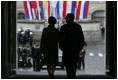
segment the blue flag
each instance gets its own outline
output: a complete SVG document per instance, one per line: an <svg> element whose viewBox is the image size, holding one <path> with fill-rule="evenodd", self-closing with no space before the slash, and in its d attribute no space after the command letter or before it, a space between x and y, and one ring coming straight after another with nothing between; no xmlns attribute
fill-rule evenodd
<svg viewBox="0 0 118 80"><path fill-rule="evenodd" d="M75 9L76 1L72 1L72 8L71 13L75 15Z"/></svg>
<svg viewBox="0 0 118 80"><path fill-rule="evenodd" d="M30 5L31 15L32 19L34 19L32 10L31 3L32 2L28 1Z"/></svg>
<svg viewBox="0 0 118 80"><path fill-rule="evenodd" d="M87 0L84 4L84 8L83 15L83 19L85 19L86 10L87 4Z"/></svg>
<svg viewBox="0 0 118 80"><path fill-rule="evenodd" d="M58 1L56 6L57 10L57 20L59 20L59 1Z"/></svg>
<svg viewBox="0 0 118 80"><path fill-rule="evenodd" d="M41 0L41 14L43 21L44 19L44 15L43 6L43 2Z"/></svg>

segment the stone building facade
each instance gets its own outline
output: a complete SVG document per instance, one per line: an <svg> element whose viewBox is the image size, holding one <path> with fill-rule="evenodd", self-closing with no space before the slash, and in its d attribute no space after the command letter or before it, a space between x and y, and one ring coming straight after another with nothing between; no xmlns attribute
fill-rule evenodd
<svg viewBox="0 0 118 80"><path fill-rule="evenodd" d="M104 24L105 27L105 23L106 15L105 16L106 8L106 2L104 1L90 1L88 16L88 19L87 20L77 21L76 22L80 24L82 27L84 34L86 42L87 41L100 41L101 39L101 33L100 28L99 30L101 24ZM47 23L46 22L36 21L31 21L25 20L25 14L24 16L25 12L24 14L25 10L24 12L23 2L21 1L17 1L17 32L19 28L20 29L21 27L25 29L28 28L32 29L34 33L34 39L40 41L41 36L43 28L47 26ZM57 27L59 26L59 27L65 23L61 22L58 24L60 25L56 24L56 28Z"/></svg>
<svg viewBox="0 0 118 80"><path fill-rule="evenodd" d="M105 7L106 3L105 1L90 1L89 9L88 16L88 20L92 20L94 16L95 13L104 13L100 16L96 16L99 17L105 17L105 15L106 5ZM25 14L24 7L23 6L23 2L21 1L17 1L17 17L18 15L18 14L22 13Z"/></svg>

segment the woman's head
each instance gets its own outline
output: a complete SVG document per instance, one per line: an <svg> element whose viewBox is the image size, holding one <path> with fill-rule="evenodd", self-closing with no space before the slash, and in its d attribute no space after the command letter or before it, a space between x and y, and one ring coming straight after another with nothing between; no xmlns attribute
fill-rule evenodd
<svg viewBox="0 0 118 80"><path fill-rule="evenodd" d="M51 16L50 18L49 16L48 22L51 26L52 25L56 24L57 20L56 21L55 17Z"/></svg>

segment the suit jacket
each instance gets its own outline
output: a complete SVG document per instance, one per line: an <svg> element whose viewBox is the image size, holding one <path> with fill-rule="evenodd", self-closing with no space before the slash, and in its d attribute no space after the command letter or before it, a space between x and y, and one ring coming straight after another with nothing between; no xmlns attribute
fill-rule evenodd
<svg viewBox="0 0 118 80"><path fill-rule="evenodd" d="M31 55L34 59L38 60L42 58L40 58L41 56L40 48L38 47L34 47L34 45L31 49Z"/></svg>
<svg viewBox="0 0 118 80"><path fill-rule="evenodd" d="M79 50L80 51L84 45L84 37L82 29L80 25L75 23L76 22L73 22L66 24L61 27L60 32L60 48L63 50L61 51L66 50Z"/></svg>
<svg viewBox="0 0 118 80"><path fill-rule="evenodd" d="M79 53L82 48L83 48L84 44L84 37L82 29L80 25L75 23L76 22L72 22L68 23L62 26L60 30L60 41L59 46L60 48L63 52L63 60L64 64L72 63L77 61L78 59Z"/></svg>

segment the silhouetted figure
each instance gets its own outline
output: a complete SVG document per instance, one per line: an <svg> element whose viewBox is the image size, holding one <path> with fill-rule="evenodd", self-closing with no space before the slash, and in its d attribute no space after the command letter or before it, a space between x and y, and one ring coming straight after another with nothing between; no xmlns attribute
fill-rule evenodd
<svg viewBox="0 0 118 80"><path fill-rule="evenodd" d="M23 36L23 32L24 32L22 28L20 29L19 29L17 33L17 37L18 43L22 44L24 40Z"/></svg>
<svg viewBox="0 0 118 80"><path fill-rule="evenodd" d="M25 46L23 44L22 48L22 52L21 55L22 55L23 67L26 67L27 65L27 50Z"/></svg>
<svg viewBox="0 0 118 80"><path fill-rule="evenodd" d="M21 44L25 45L26 41L26 36L25 32L21 32Z"/></svg>
<svg viewBox="0 0 118 80"><path fill-rule="evenodd" d="M27 52L27 67L30 68L32 67L31 60L31 54L30 47L28 46L26 46Z"/></svg>
<svg viewBox="0 0 118 80"><path fill-rule="evenodd" d="M104 39L104 35L105 31L104 24L101 24L100 26L101 34L101 38Z"/></svg>
<svg viewBox="0 0 118 80"><path fill-rule="evenodd" d="M21 43L21 29L19 29L17 33L17 37L18 43Z"/></svg>
<svg viewBox="0 0 118 80"><path fill-rule="evenodd" d="M76 73L77 63L79 57L79 53L82 48L83 48L84 42L84 37L81 26L80 25L75 23L74 20L74 15L70 13L71 14L67 14L66 19L67 24L65 24L61 27L60 32L60 48L63 52L63 58L62 56L63 60L63 65L64 63L66 70L68 79L69 78L75 78Z"/></svg>
<svg viewBox="0 0 118 80"><path fill-rule="evenodd" d="M27 28L25 31L26 37L26 41L29 42L30 32L31 32L30 28Z"/></svg>
<svg viewBox="0 0 118 80"><path fill-rule="evenodd" d="M32 55L31 53L33 60L33 70L36 71L40 71L41 63L40 59L41 61L41 54L40 49L38 43L35 43L31 49Z"/></svg>
<svg viewBox="0 0 118 80"><path fill-rule="evenodd" d="M35 68L36 63L35 65L36 60L35 62L36 53L35 55L35 49L36 43L34 42L32 47L31 48L31 56L33 60L33 70L36 71L36 66Z"/></svg>
<svg viewBox="0 0 118 80"><path fill-rule="evenodd" d="M29 35L29 39L30 47L32 47L33 37L33 32L30 32Z"/></svg>
<svg viewBox="0 0 118 80"><path fill-rule="evenodd" d="M80 71L81 67L81 63L84 70L85 69L85 65L84 60L86 52L85 48L84 48L80 51L78 63L78 68Z"/></svg>
<svg viewBox="0 0 118 80"><path fill-rule="evenodd" d="M49 23L48 27L43 29L43 31L41 41L41 46L40 44L41 51L44 55L44 62L47 66L47 70L48 70L49 77L54 77L54 73L56 66L58 63L58 49L59 35L59 31L55 28L54 24L56 24L56 19L53 17L49 17L48 22Z"/></svg>
<svg viewBox="0 0 118 80"><path fill-rule="evenodd" d="M104 26L103 25L102 23L100 26L100 28L102 35L104 34L105 30Z"/></svg>
<svg viewBox="0 0 118 80"><path fill-rule="evenodd" d="M23 67L24 65L22 59L22 50L23 48L22 47L18 47L18 67Z"/></svg>

